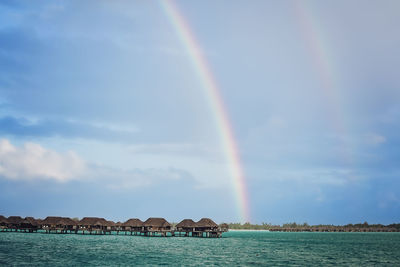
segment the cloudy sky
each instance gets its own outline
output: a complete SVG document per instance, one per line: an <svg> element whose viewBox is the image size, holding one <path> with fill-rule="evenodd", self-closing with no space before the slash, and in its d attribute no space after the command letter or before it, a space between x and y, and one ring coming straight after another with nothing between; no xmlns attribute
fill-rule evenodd
<svg viewBox="0 0 400 267"><path fill-rule="evenodd" d="M188 52L160 2L156 1L0 1L0 214L42 217L53 215L77 217L100 216L115 220L161 216L173 221L189 218L211 217L218 222L234 222L240 220L237 202L214 114ZM387 223L400 222L400 66L400 1L176 1L176 5L196 39L211 72L216 79L233 130L245 176L251 219L253 223L269 222L273 223L296 222L345 224L356 222Z"/></svg>

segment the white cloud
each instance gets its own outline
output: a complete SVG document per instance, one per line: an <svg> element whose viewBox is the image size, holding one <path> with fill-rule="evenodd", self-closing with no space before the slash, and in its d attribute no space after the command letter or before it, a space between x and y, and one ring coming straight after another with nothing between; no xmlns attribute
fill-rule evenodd
<svg viewBox="0 0 400 267"><path fill-rule="evenodd" d="M12 180L25 180L48 179L64 182L85 177L85 180L91 183L99 183L111 189L125 189L143 187L165 183L170 183L176 181L190 181L194 182L192 175L188 172L184 170L172 168L159 168L131 169L127 170L112 168L105 166L97 165L84 162L78 155L71 151L64 153L59 153L55 151L47 149L38 144L30 142L19 147L12 144L6 139L0 139L0 177Z"/></svg>
<svg viewBox="0 0 400 267"><path fill-rule="evenodd" d="M24 144L22 147L17 147L13 145L6 139L0 139L0 176L14 180L48 179L60 181L67 181L79 177L85 170L85 162L74 153L70 151L63 154L47 149L38 144L29 142Z"/></svg>
<svg viewBox="0 0 400 267"><path fill-rule="evenodd" d="M147 144L128 146L126 150L119 146L115 150L115 146L109 144L101 145L97 142L84 142L78 141L63 143L58 138L50 142L51 147L71 147L73 151L78 152L80 156L73 152L60 153L38 144L32 143L27 143L23 145L15 145L4 139L0 139L0 178L4 179L24 181L31 180L52 180L62 182L67 182L73 180L78 180L110 189L139 188L177 182L197 187L220 187L230 182L227 178L226 166L220 162L218 155L208 156L215 152L200 145L188 144ZM86 153L82 147L92 148L92 153ZM81 155L86 158L91 161L83 161ZM116 156L112 159L103 154ZM214 163L210 158L215 159Z"/></svg>

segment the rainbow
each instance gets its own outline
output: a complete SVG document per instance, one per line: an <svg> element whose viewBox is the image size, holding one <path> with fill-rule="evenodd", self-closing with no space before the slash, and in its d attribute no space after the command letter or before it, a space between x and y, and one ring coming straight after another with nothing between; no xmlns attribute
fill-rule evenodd
<svg viewBox="0 0 400 267"><path fill-rule="evenodd" d="M308 51L316 72L319 78L321 87L324 93L326 100L329 119L331 121L333 130L341 137L342 146L339 157L344 161L342 162L351 165L353 163L352 152L355 149L353 144L349 143L344 137L348 135L349 131L349 123L346 122L345 110L339 88L340 88L338 74L334 66L335 61L332 55L329 43L325 38L323 29L313 13L308 1L293 1L294 5L294 12L298 22L300 32L309 51Z"/></svg>
<svg viewBox="0 0 400 267"><path fill-rule="evenodd" d="M224 153L227 160L236 198L239 215L241 222L250 222L249 202L247 194L247 188L236 142L228 114L224 105L216 79L210 70L209 64L203 55L202 50L187 22L173 0L160 0L159 2L168 19L171 23L176 32L178 37L187 51L195 72L198 76L215 117Z"/></svg>

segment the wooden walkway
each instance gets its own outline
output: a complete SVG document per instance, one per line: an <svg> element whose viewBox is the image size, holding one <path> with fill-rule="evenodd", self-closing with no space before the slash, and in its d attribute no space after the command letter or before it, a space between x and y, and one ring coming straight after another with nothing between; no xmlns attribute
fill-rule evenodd
<svg viewBox="0 0 400 267"><path fill-rule="evenodd" d="M163 231L132 231L110 230L90 229L72 230L67 230L63 228L41 229L43 228L35 229L6 228L0 228L0 232L8 232L31 233L54 234L69 234L92 235L122 235L133 236L156 237L187 237L210 238L218 238L222 237L222 233L227 231L191 231L185 232L173 230Z"/></svg>

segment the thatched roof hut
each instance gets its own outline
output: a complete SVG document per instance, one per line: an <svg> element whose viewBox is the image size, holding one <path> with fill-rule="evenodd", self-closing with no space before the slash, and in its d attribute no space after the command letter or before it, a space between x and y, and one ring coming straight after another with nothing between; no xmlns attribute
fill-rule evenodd
<svg viewBox="0 0 400 267"><path fill-rule="evenodd" d="M143 223L140 219L134 218L130 218L132 219L129 219L125 222L120 224L121 229L127 231L125 230L132 231L141 231L143 228Z"/></svg>
<svg viewBox="0 0 400 267"><path fill-rule="evenodd" d="M227 232L229 229L229 225L225 223L223 223L219 225L220 229L225 232Z"/></svg>
<svg viewBox="0 0 400 267"><path fill-rule="evenodd" d="M7 219L8 223L14 225L16 225L26 222L24 219L19 216L9 216Z"/></svg>
<svg viewBox="0 0 400 267"><path fill-rule="evenodd" d="M196 223L191 219L185 219L176 225L176 229L179 231L193 231L196 226Z"/></svg>
<svg viewBox="0 0 400 267"><path fill-rule="evenodd" d="M28 221L24 219L19 216L10 216L7 218L8 224L8 226L20 228L24 228L29 227L32 225Z"/></svg>
<svg viewBox="0 0 400 267"><path fill-rule="evenodd" d="M29 222L32 226L38 226L38 223L36 219L32 217L26 217L25 220Z"/></svg>
<svg viewBox="0 0 400 267"><path fill-rule="evenodd" d="M143 226L143 222L139 219L136 218L132 218L121 224L121 227L125 230L130 230L128 229L135 230L141 230Z"/></svg>
<svg viewBox="0 0 400 267"><path fill-rule="evenodd" d="M71 230L75 228L76 226L76 222L73 220L67 217L52 216L48 216L43 220L40 221L39 219L37 222L38 224L43 226L46 228L61 228L65 230Z"/></svg>
<svg viewBox="0 0 400 267"><path fill-rule="evenodd" d="M172 225L163 218L148 218L143 224L144 229L147 230L170 230Z"/></svg>
<svg viewBox="0 0 400 267"><path fill-rule="evenodd" d="M122 224L122 226L135 227L142 227L143 223L140 219L134 218L132 218L128 220Z"/></svg>
<svg viewBox="0 0 400 267"><path fill-rule="evenodd" d="M90 225L103 224L107 221L103 218L95 217L85 217L81 219L78 223L78 224L83 225Z"/></svg>
<svg viewBox="0 0 400 267"><path fill-rule="evenodd" d="M47 216L41 223L42 225L49 226L58 226L63 225L65 224L64 219L63 217L55 216Z"/></svg>
<svg viewBox="0 0 400 267"><path fill-rule="evenodd" d="M5 226L9 223L8 222L7 218L1 215L0 216L0 226Z"/></svg>
<svg viewBox="0 0 400 267"><path fill-rule="evenodd" d="M60 225L62 220L62 217L56 216L49 216L47 217L43 220L42 220L41 224L44 225L50 226L52 225L56 226L54 225Z"/></svg>
<svg viewBox="0 0 400 267"><path fill-rule="evenodd" d="M82 226L86 228L98 228L107 227L109 223L104 218L94 217L85 217L77 223L80 226Z"/></svg>
<svg viewBox="0 0 400 267"><path fill-rule="evenodd" d="M56 228L61 228L65 230L70 230L75 229L76 225L76 221L75 221L70 218L66 217L53 216L49 216L45 218L47 219L41 220L37 220L37 224L45 227Z"/></svg>
<svg viewBox="0 0 400 267"><path fill-rule="evenodd" d="M214 221L208 218L202 218L201 220L197 222L195 227L196 231L201 231L214 230L218 230L219 227L218 226Z"/></svg>
<svg viewBox="0 0 400 267"><path fill-rule="evenodd" d="M30 222L24 219L19 216L11 216L7 218L7 223L8 227L15 228L22 228L20 229L32 228L32 226Z"/></svg>
<svg viewBox="0 0 400 267"><path fill-rule="evenodd" d="M62 223L67 226L75 226L77 225L77 221L74 220L68 217L62 217Z"/></svg>
<svg viewBox="0 0 400 267"><path fill-rule="evenodd" d="M108 230L116 230L117 226L117 224L115 222L106 220L104 224L104 225L107 229Z"/></svg>
<svg viewBox="0 0 400 267"><path fill-rule="evenodd" d="M116 223L112 221L106 220L106 224L105 222L106 226L115 227L116 225Z"/></svg>

